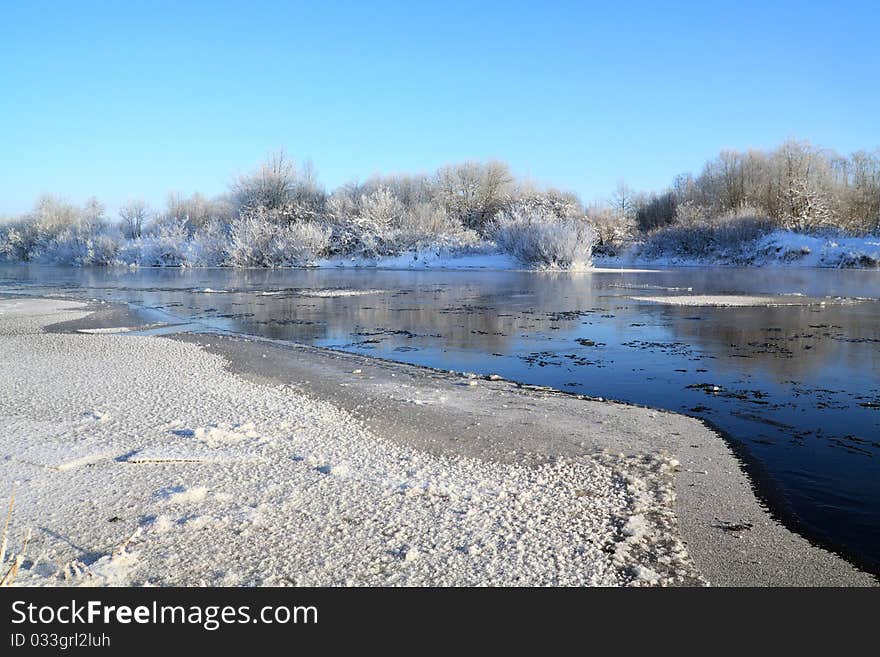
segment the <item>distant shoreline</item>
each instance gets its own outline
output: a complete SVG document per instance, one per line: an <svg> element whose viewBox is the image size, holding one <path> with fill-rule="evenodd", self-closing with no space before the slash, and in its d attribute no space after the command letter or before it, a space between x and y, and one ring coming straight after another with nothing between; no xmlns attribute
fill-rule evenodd
<svg viewBox="0 0 880 657"><path fill-rule="evenodd" d="M489 249L478 252L447 252L430 249L403 252L396 255L371 258L351 256L336 256L313 259L307 262L268 266L236 266L190 259L184 254L199 251L193 244L182 243L174 247L182 253L177 259L166 263L117 260L102 264L81 264L40 260L26 261L0 258L0 264L15 265L142 268L247 269L263 270L280 269L360 269L409 270L515 271L562 273L635 273L674 268L742 267L771 268L818 268L880 270L880 237L833 237L783 231L777 231L767 235L757 242L726 244L723 248L698 255L676 250L682 243L665 250L650 242L638 242L614 255L593 254L591 263L565 266L530 266L501 251Z"/></svg>

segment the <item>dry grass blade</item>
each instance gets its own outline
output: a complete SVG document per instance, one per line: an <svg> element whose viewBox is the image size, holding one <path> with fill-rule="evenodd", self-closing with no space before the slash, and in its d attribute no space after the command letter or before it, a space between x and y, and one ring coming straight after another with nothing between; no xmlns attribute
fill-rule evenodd
<svg viewBox="0 0 880 657"><path fill-rule="evenodd" d="M21 552L11 559L11 563L0 578L0 587L7 587L13 584L18 574L19 569L24 559L31 536L31 532L29 528L26 532ZM11 494L2 536L2 544L0 544L0 566L5 566L8 541L9 528L14 507L15 499L15 487L13 484L13 489Z"/></svg>
<svg viewBox="0 0 880 657"><path fill-rule="evenodd" d="M13 486L2 536L2 544L0 544L0 565L5 563L7 544L8 546L8 535L9 527L13 511L15 499L15 483Z"/></svg>

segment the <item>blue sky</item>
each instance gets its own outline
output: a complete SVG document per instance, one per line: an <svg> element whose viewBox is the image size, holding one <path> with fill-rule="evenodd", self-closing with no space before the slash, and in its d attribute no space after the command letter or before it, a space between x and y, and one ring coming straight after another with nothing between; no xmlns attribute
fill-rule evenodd
<svg viewBox="0 0 880 657"><path fill-rule="evenodd" d="M256 165L268 151L282 147L296 159L310 158L327 187L376 173L415 172L466 159L504 159L517 173L579 193L587 201L608 196L620 178L639 189L663 188L677 172L696 170L721 148L771 147L791 135L845 152L880 146L880 3L748 2L260 2L31 2L0 0L0 213L24 211L41 192L55 192L79 202L94 193L111 207L135 196L161 206L168 191L220 193L233 176Z"/></svg>

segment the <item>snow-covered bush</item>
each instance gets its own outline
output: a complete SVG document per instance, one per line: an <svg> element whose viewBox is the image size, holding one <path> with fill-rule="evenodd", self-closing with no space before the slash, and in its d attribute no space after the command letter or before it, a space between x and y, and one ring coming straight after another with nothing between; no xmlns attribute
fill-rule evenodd
<svg viewBox="0 0 880 657"><path fill-rule="evenodd" d="M347 191L333 195L327 204L327 215L331 225L333 251L345 255L354 255L367 258L374 258L394 253L390 232L400 225L405 208L401 201L386 187L379 187L368 194L354 195Z"/></svg>
<svg viewBox="0 0 880 657"><path fill-rule="evenodd" d="M460 221L449 216L445 209L426 203L421 203L404 211L400 217L398 225L394 226L390 232L386 241L390 252L395 254L428 250L450 254L479 250L485 242L475 230L464 227Z"/></svg>
<svg viewBox="0 0 880 657"><path fill-rule="evenodd" d="M0 259L12 262L24 261L28 260L28 246L26 240L26 233L22 226L18 223L9 222L0 226Z"/></svg>
<svg viewBox="0 0 880 657"><path fill-rule="evenodd" d="M492 237L502 250L512 255L525 264L546 268L579 268L591 266L592 250L596 240L595 228L584 218L576 216L561 218L545 210L531 210L515 206L509 211L499 213L493 223Z"/></svg>
<svg viewBox="0 0 880 657"><path fill-rule="evenodd" d="M842 254L835 265L838 268L860 268L864 269L875 268L880 268L880 254L876 251L873 253L866 253L855 251L851 251Z"/></svg>
<svg viewBox="0 0 880 657"><path fill-rule="evenodd" d="M315 222L306 222L283 227L278 236L279 250L282 255L283 264L295 265L308 264L325 255L329 247L330 233L329 229Z"/></svg>
<svg viewBox="0 0 880 657"><path fill-rule="evenodd" d="M23 260L40 261L47 261L49 256L46 252L55 240L69 231L79 229L81 222L81 216L79 208L54 196L46 195L38 199L32 211L22 217L18 223L16 233L13 237L17 244L17 250Z"/></svg>
<svg viewBox="0 0 880 657"><path fill-rule="evenodd" d="M331 251L336 254L369 259L398 255L407 252L431 251L449 253L468 251L479 246L484 242L476 231L464 227L460 220L451 217L445 209L428 202L420 202L408 205L404 203L387 187L378 187L368 194L355 195L349 190L344 190L331 196L326 205L328 221L331 227Z"/></svg>
<svg viewBox="0 0 880 657"><path fill-rule="evenodd" d="M727 262L746 264L755 256L755 246L757 241L774 230L776 224L769 218L757 216L746 209L739 212L730 213L714 219L698 219L657 229L649 235L640 249L640 255L650 258L667 257L691 260L716 259Z"/></svg>
<svg viewBox="0 0 880 657"><path fill-rule="evenodd" d="M326 253L329 244L330 230L312 222L282 225L276 222L272 213L263 208L256 211L243 214L231 223L228 253L228 264L240 267L276 267L308 264Z"/></svg>
<svg viewBox="0 0 880 657"><path fill-rule="evenodd" d="M160 226L150 235L136 239L127 241L120 250L119 258L123 263L151 267L178 267L190 264L189 259L190 245L186 228L183 223L168 223Z"/></svg>
<svg viewBox="0 0 880 657"><path fill-rule="evenodd" d="M103 266L116 264L120 245L120 234L110 227L97 227L73 226L62 231L49 240L38 257L40 261L50 264L81 266Z"/></svg>
<svg viewBox="0 0 880 657"><path fill-rule="evenodd" d="M342 218L340 237L351 253L370 258L389 255L393 252L390 239L393 228L399 225L405 207L391 192L388 188L382 187L369 194L361 196L356 213Z"/></svg>
<svg viewBox="0 0 880 657"><path fill-rule="evenodd" d="M50 195L39 198L33 210L16 221L9 222L0 227L0 258L16 261L33 261L48 264L83 266L88 265L107 265L115 262L121 236L116 228L109 224L104 216L104 207L93 198L80 208Z"/></svg>
<svg viewBox="0 0 880 657"><path fill-rule="evenodd" d="M221 266L225 264L228 258L228 252L230 239L228 227L223 221L214 219L207 222L196 229L191 241L190 258L190 264L194 266Z"/></svg>
<svg viewBox="0 0 880 657"><path fill-rule="evenodd" d="M532 213L540 213L547 216L551 215L558 218L579 217L584 214L584 209L579 199L574 194L562 192L555 189L540 190L528 187L519 191L515 199L511 199L509 207Z"/></svg>

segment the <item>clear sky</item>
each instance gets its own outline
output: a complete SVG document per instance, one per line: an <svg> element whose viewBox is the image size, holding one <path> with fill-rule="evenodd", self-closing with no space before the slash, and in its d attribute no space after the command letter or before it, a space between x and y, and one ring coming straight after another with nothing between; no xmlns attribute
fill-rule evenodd
<svg viewBox="0 0 880 657"><path fill-rule="evenodd" d="M880 147L880 5L876 0L849 2L549 2L545 1L323 2L101 2L0 0L0 213L23 212L41 192L55 192L79 202L94 193L111 207L135 196L161 206L168 191L219 193L236 173L253 168L268 151L282 147L296 159L310 158L327 187L376 173L417 172L460 160L497 158L508 161L515 172L580 194L587 201L608 196L620 178L639 189L664 188L676 173L697 169L721 148L771 147L791 135L842 151Z"/></svg>

